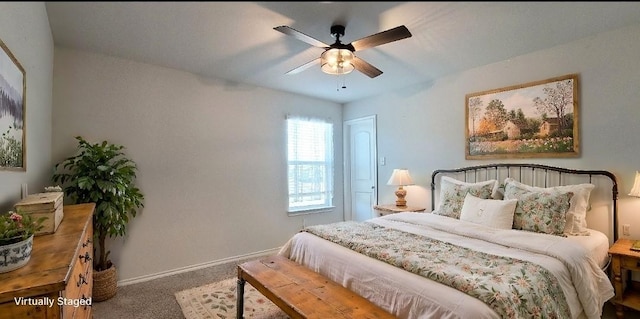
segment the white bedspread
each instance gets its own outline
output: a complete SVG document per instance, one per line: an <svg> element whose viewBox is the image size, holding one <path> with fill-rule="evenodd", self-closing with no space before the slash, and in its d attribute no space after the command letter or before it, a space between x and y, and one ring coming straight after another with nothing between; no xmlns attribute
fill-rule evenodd
<svg viewBox="0 0 640 319"><path fill-rule="evenodd" d="M405 231L493 254L523 259L542 265L556 276L561 285L571 310L572 318L600 318L603 304L614 295L612 286L607 276L590 256L589 252L577 242L562 237L512 230L502 230L432 214L399 213L369 220L380 225ZM292 237L279 253L320 273L365 297L400 318L500 318L493 310L481 301L457 290L360 254L311 234L303 232Z"/></svg>

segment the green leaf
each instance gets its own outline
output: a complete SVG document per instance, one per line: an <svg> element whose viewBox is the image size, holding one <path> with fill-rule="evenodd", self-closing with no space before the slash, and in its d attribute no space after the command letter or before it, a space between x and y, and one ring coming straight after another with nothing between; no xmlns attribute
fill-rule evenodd
<svg viewBox="0 0 640 319"><path fill-rule="evenodd" d="M61 162L55 164L51 180L60 184L68 198L76 203L96 202L94 217L94 233L96 250L100 252L95 261L94 265L95 269L106 269L110 262L108 259L109 251L105 246L104 237L126 236L127 225L137 214L136 209L143 207L144 194L135 186L137 166L135 162L128 158L124 152L124 146L103 141L99 143L90 143L80 136L75 136L78 143L76 154L67 158Z"/></svg>
<svg viewBox="0 0 640 319"><path fill-rule="evenodd" d="M77 179L78 186L81 189L89 190L95 183L91 177L87 176L82 176Z"/></svg>

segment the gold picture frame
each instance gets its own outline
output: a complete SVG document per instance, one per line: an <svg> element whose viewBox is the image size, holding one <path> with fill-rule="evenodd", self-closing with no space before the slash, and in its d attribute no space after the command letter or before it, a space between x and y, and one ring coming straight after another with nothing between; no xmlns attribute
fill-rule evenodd
<svg viewBox="0 0 640 319"><path fill-rule="evenodd" d="M25 70L8 48L5 43L0 40L0 77L0 170L11 170L26 171L26 122L25 118L26 78Z"/></svg>
<svg viewBox="0 0 640 319"><path fill-rule="evenodd" d="M578 74L570 74L543 80L497 89L469 94L465 95L465 138L466 159L525 158L558 157L579 157L578 106Z"/></svg>

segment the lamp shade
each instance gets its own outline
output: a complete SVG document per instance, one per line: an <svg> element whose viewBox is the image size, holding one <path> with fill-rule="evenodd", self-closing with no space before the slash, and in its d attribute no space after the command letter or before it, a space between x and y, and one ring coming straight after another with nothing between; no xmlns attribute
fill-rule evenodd
<svg viewBox="0 0 640 319"><path fill-rule="evenodd" d="M640 172L636 171L634 183L632 188L629 194L630 196L639 197L640 197Z"/></svg>
<svg viewBox="0 0 640 319"><path fill-rule="evenodd" d="M351 61L354 59L354 55L352 51L345 49L341 49L333 48L328 50L321 54L321 67L322 71L328 74L337 75L347 74L353 71L355 67L354 66Z"/></svg>
<svg viewBox="0 0 640 319"><path fill-rule="evenodd" d="M407 169L394 169L392 174L390 178L387 183L387 185L391 185L400 186L410 185L414 184L414 183Z"/></svg>

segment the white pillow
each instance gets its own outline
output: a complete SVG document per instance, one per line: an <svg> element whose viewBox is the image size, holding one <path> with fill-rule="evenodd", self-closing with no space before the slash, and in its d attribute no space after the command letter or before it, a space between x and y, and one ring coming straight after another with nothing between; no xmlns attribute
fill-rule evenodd
<svg viewBox="0 0 640 319"><path fill-rule="evenodd" d="M513 224L514 213L518 200L516 199L505 200L485 199L479 198L467 193L463 204L460 216L460 220L467 221L491 227L503 229L511 229Z"/></svg>
<svg viewBox="0 0 640 319"><path fill-rule="evenodd" d="M557 186L546 188L531 186L517 181L511 178L506 178L504 182L505 186L509 183L513 184L516 187L525 190L533 192L550 191L555 190L563 193L572 192L573 194L570 200L570 207L566 214L565 234L572 235L591 235L587 228L586 215L589 205L590 192L595 188L595 184L577 184L573 185Z"/></svg>

